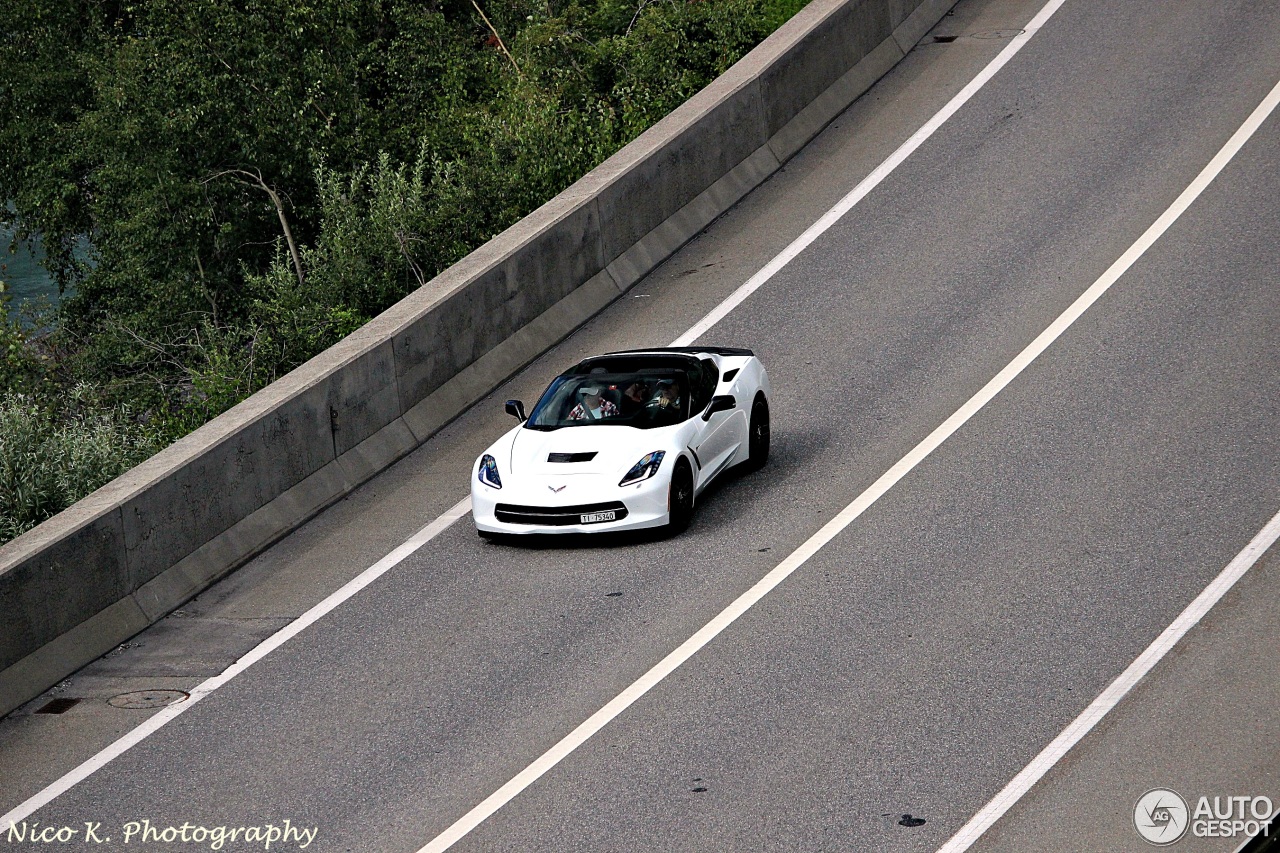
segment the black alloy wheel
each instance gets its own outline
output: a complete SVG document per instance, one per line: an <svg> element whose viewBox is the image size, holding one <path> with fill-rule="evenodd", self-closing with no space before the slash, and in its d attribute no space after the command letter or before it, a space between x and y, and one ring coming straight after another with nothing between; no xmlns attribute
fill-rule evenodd
<svg viewBox="0 0 1280 853"><path fill-rule="evenodd" d="M692 520L694 504L694 482L692 470L687 460L682 458L677 461L672 474L669 495L669 522L667 528L668 532L674 534L682 532L688 528Z"/></svg>
<svg viewBox="0 0 1280 853"><path fill-rule="evenodd" d="M769 409L767 401L762 394L757 394L752 407L749 425L747 469L752 470L757 470L763 467L767 461L769 455L770 437Z"/></svg>

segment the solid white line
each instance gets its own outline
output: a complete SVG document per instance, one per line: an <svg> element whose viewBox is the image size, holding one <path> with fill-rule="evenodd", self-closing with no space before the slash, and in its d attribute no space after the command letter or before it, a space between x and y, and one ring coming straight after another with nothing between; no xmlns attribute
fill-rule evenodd
<svg viewBox="0 0 1280 853"><path fill-rule="evenodd" d="M0 818L0 827L7 826L10 821L21 821L162 727L199 701L354 595L466 513L470 501L467 497L374 565L281 630L269 637L221 674L204 682L193 691L189 700L162 710L103 750ZM890 173L1005 64L1065 0L1050 0L1032 20L1023 34L1013 39L993 61L937 114L843 199L779 255L671 345L686 346L711 328L836 221Z"/></svg>
<svg viewBox="0 0 1280 853"><path fill-rule="evenodd" d="M758 289L847 213L886 178L927 140L1005 65L1055 13L1065 0L1050 0L989 64L907 140L799 237L683 335L673 342L672 346L689 346Z"/></svg>
<svg viewBox="0 0 1280 853"><path fill-rule="evenodd" d="M0 828L20 822L149 736L282 645L404 560L470 510L470 497L453 506L387 555L258 645L221 673L206 680L191 690L190 699L163 709L92 757L32 797L0 817Z"/></svg>
<svg viewBox="0 0 1280 853"><path fill-rule="evenodd" d="M1222 595L1280 535L1280 518L1278 514L1254 540L1148 649L1070 725L954 836L940 849L938 853L960 853L968 848L1045 774L1080 738L1084 736ZM1280 102L1280 83L1277 83L1264 99L1192 183L1133 246L1104 275L1100 282L1109 279L1107 286L1128 268L1190 205L1234 156Z"/></svg>
<svg viewBox="0 0 1280 853"><path fill-rule="evenodd" d="M939 849L939 853L960 853L967 850L1006 812L1024 795L1132 689L1226 593L1280 537L1280 513L1276 514L1253 539L1129 667L1114 681L1070 724L953 837Z"/></svg>

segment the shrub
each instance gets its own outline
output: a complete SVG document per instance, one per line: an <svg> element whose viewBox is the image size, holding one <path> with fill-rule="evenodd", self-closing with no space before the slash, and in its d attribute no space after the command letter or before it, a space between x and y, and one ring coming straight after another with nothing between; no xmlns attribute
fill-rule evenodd
<svg viewBox="0 0 1280 853"><path fill-rule="evenodd" d="M714 79L804 4L805 0L535 0L261 0L158 0L126 5L93 0L18 0L0 47L0 165L0 216L22 238L39 233L48 252L48 268L70 292L58 310L33 322L12 320L0 294L0 541L47 517L325 349L572 183Z"/></svg>
<svg viewBox="0 0 1280 853"><path fill-rule="evenodd" d="M9 393L0 397L0 541L12 538L59 512L148 457L156 450L155 443L132 418L126 407L96 408L90 401L93 392L86 385L74 389L65 412L57 412L26 395Z"/></svg>

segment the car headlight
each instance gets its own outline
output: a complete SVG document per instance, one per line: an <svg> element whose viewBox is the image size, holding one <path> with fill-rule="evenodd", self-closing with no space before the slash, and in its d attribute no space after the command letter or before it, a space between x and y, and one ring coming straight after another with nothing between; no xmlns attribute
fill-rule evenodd
<svg viewBox="0 0 1280 853"><path fill-rule="evenodd" d="M620 482L618 486L626 486L646 480L654 476L657 472L665 455L665 451L655 451L646 455L631 468Z"/></svg>
<svg viewBox="0 0 1280 853"><path fill-rule="evenodd" d="M493 456L486 454L481 458L478 474L478 478L481 483L496 489L501 489L502 485L497 468L496 461Z"/></svg>

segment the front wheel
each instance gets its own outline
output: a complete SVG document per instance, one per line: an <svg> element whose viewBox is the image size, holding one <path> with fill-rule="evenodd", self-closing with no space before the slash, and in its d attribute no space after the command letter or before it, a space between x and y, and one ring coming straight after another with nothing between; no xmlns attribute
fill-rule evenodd
<svg viewBox="0 0 1280 853"><path fill-rule="evenodd" d="M748 441L748 457L746 465L747 470L758 470L764 466L769 456L770 436L769 407L766 399L762 394L758 394L753 404L750 417Z"/></svg>
<svg viewBox="0 0 1280 853"><path fill-rule="evenodd" d="M687 460L681 458L676 463L672 476L669 493L669 522L666 530L673 535L687 530L692 520L694 500L694 482L692 470Z"/></svg>

